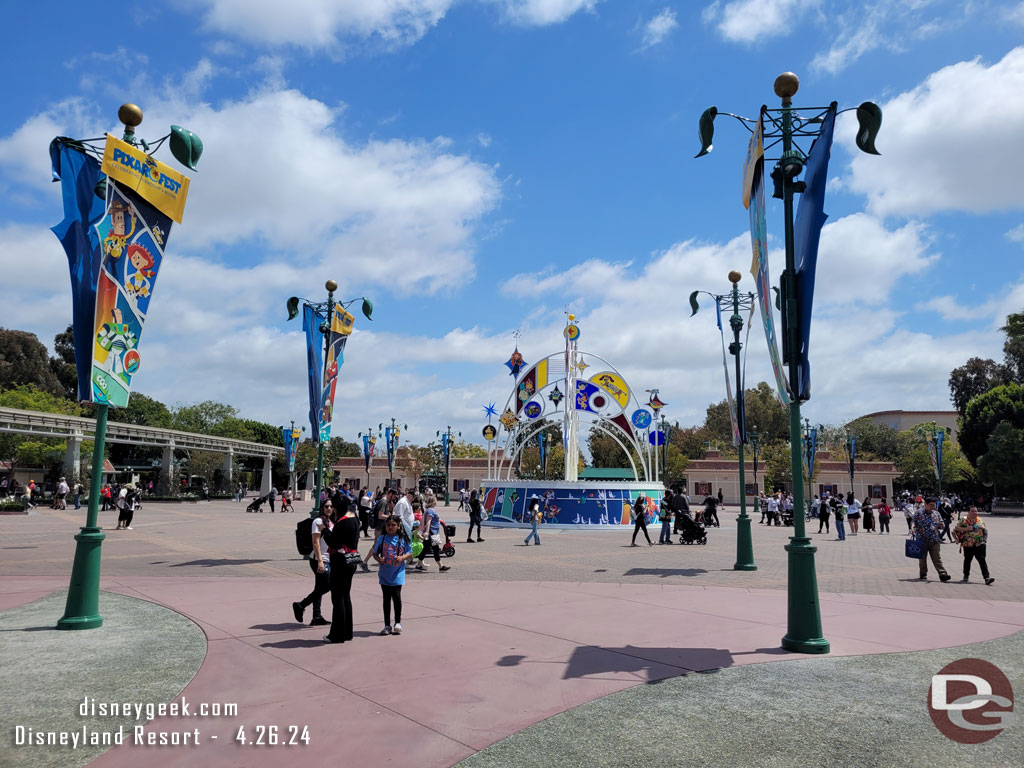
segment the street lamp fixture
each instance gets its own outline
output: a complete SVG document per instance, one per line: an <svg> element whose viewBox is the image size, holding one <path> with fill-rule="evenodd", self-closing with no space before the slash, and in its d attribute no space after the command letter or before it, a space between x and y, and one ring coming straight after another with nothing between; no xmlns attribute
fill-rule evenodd
<svg viewBox="0 0 1024 768"><path fill-rule="evenodd" d="M744 205L749 207L757 255L754 268L764 323L780 391L786 390L790 412L790 453L794 498L803 498L800 401L811 397L807 352L813 288L813 267L805 271L808 262L815 263L823 215L824 188L827 181L827 159L837 107L835 101L827 107L810 108L815 114L806 116L794 110L792 100L799 88L799 77L787 71L775 79L774 91L781 100L781 108L762 107L756 120L710 108L701 115L698 128L701 147L698 157L711 152L715 118L722 114L737 119L753 134L745 167ZM814 560L815 548L806 534L805 515L794 515L794 532L786 549L789 563L787 631L780 644L787 650L806 653L828 653L831 644L823 637ZM775 184L774 197L783 200L786 266L780 281L783 347L781 364L773 337L767 262L763 196L759 179L765 151L777 145L780 139L782 150L770 175ZM855 109L860 127L855 140L858 147L868 154L878 154L873 143L881 124L881 110L873 103L865 102ZM797 269L793 202L795 194L814 191L806 200L808 217L801 221L801 264ZM824 137L823 152L804 154L794 140ZM813 162L814 172L798 182L805 165ZM788 363L788 377L783 378L781 368Z"/></svg>
<svg viewBox="0 0 1024 768"><path fill-rule="evenodd" d="M388 458L389 474L388 489L393 488L393 481L394 465L400 440L401 430L408 430L407 424L399 424L395 418L391 418L391 425L386 427L383 423L379 423L378 428L379 432L384 435Z"/></svg>
<svg viewBox="0 0 1024 768"><path fill-rule="evenodd" d="M738 284L742 278L741 272L732 270L727 277L732 284L731 294L718 295L699 290L690 294L691 318L699 310L697 295L704 293L715 301L719 317L719 328L721 328L721 312L723 303L727 307L731 300L733 313L728 321L733 334L733 339L728 348L735 360L735 377L736 399L734 405L729 387L729 375L727 370L726 380L731 420L733 425L734 441L738 448L740 514L737 520L737 534L735 570L752 571L757 570L753 554L751 527L751 518L747 515L746 504L745 466L744 445L747 439L745 420L745 399L742 361L740 354L743 345L740 341L740 333L744 324L741 311L752 311L755 299L752 293L740 294Z"/></svg>

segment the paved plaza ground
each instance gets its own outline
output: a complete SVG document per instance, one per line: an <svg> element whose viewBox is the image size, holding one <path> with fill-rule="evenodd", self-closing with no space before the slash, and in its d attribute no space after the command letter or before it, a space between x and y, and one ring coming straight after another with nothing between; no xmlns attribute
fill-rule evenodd
<svg viewBox="0 0 1024 768"><path fill-rule="evenodd" d="M31 516L0 518L0 703L5 711L0 766L102 766L281 765L288 759L427 766L468 765L1018 765L1024 762L1024 724L1009 728L987 744L967 746L948 741L931 723L926 706L929 678L951 660L972 655L999 664L1019 694L1024 685L1024 519L990 519L989 561L995 584L917 581L917 563L903 557L905 522L896 517L892 536L860 534L843 542L813 532L823 627L833 649L826 658L789 654L778 647L786 625L786 543L792 529L753 525L756 572L735 572L735 509L729 509L705 546L629 547L631 530L541 531L543 546L522 547L523 530L484 528L485 543L465 544L465 518L453 509L443 515L459 527L451 572L410 573L405 591L404 636L383 638L377 575L357 574L353 587L355 642L325 647L321 629L295 624L289 604L310 591L309 565L295 553L293 528L306 509L294 514L245 514L243 505L228 501L185 505L149 504L136 515L132 531L114 531L116 512L103 513L102 629L83 632L57 632L78 527L86 512L42 510ZM75 710L85 695L104 701L170 702L180 694L188 701L238 704L237 716L157 719L145 731L201 730L198 746L118 746L108 750L16 746L11 735L18 724L43 730L116 729L115 720L82 719ZM309 745L239 745L235 737L243 724L250 742L260 726L308 727ZM959 580L961 557L954 545L942 547L946 567Z"/></svg>

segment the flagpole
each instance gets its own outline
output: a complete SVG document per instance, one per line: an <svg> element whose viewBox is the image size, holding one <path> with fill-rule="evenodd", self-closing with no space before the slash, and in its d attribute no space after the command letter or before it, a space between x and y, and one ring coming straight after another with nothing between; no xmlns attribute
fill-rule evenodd
<svg viewBox="0 0 1024 768"><path fill-rule="evenodd" d="M326 382L334 306L333 295L339 286L335 280L327 280L324 285L328 292L327 309L327 319L325 324L321 326L321 331L324 335L324 357L321 382L320 418L323 418L322 403L322 392ZM320 495L323 484L323 476L324 444L322 438L322 424L320 424L320 432L317 436L317 443L318 447L313 506L309 517L315 517L319 514L320 502ZM333 421L333 406L330 414Z"/></svg>

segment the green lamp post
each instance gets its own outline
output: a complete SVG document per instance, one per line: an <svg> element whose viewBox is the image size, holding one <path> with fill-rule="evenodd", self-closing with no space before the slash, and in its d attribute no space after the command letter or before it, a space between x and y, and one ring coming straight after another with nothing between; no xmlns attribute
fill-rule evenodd
<svg viewBox="0 0 1024 768"><path fill-rule="evenodd" d="M752 293L740 294L738 284L742 278L741 272L733 270L727 275L732 285L731 294L718 295L698 290L691 293L690 302L692 310L691 317L696 314L699 308L697 297L702 292L713 298L720 312L723 303L727 306L731 300L733 312L728 321L733 334L733 340L729 346L729 352L734 356L735 372L736 404L734 418L734 428L737 437L739 482L740 514L737 520L737 536L735 570L752 571L757 570L753 554L751 527L751 519L747 514L746 501L744 445L747 438L745 424L745 412L742 369L740 333L744 325L741 310L751 310L754 305L754 297Z"/></svg>
<svg viewBox="0 0 1024 768"><path fill-rule="evenodd" d="M399 444L401 430L409 431L407 424L399 424L396 419L392 417L390 427L385 427L383 423L379 423L378 430L384 434L387 451L389 466L389 476L388 489L393 488L393 470Z"/></svg>
<svg viewBox="0 0 1024 768"><path fill-rule="evenodd" d="M777 141L763 144L766 148L776 147L780 139L782 152L770 175L775 184L773 196L783 200L786 267L780 282L783 347L783 364L788 364L787 387L779 371L780 389L785 385L789 392L791 467L794 498L803 498L800 401L809 398L809 379L803 365L806 361L806 347L800 347L807 337L813 288L813 271L809 283L803 285L796 263L793 199L795 195L808 190L808 180L798 181L808 157L796 144L795 139L815 138L826 124L831 126L838 111L834 103L827 107L811 108L815 116L805 116L795 110L791 102L799 87L799 77L788 71L775 79L774 91L781 100L781 109L761 108L758 119L754 120L710 107L700 117L698 131L702 146L697 158L711 152L715 117L720 114L736 118L756 136L751 143L745 170L756 178L763 153L762 142L772 138ZM806 534L805 515L794 515L794 531L786 550L788 554L788 612L787 631L780 644L787 650L805 653L827 653L831 647L822 632L814 559L815 548ZM857 147L869 154L879 154L873 143L881 124L881 110L872 102L864 102L855 109L860 126L856 138ZM813 249L802 252L802 258L813 251L816 259L817 239L824 218L819 210L807 220L818 220L800 231L813 241ZM764 304L762 311L771 320L766 273L759 269L759 293ZM824 181L816 179L815 194L823 201ZM773 361L777 361L774 339L769 340ZM754 223L754 203L752 199L749 203ZM816 168L827 167L827 152L824 166L817 162ZM755 232L755 239L761 240L763 233ZM759 258L765 258L758 243Z"/></svg>
<svg viewBox="0 0 1024 768"><path fill-rule="evenodd" d="M933 423L930 432L926 437L926 440L933 463L936 478L938 485L937 496L941 503L942 493L942 479L943 475L942 462L942 455L943 445L946 434L945 430L938 427Z"/></svg>
<svg viewBox="0 0 1024 768"><path fill-rule="evenodd" d="M109 402L95 402L96 421L86 524L75 537L76 546L64 615L57 621L57 630L82 630L102 627L103 620L99 613L99 585L101 566L101 547L105 537L97 522L104 458ZM143 121L143 112L136 104L128 103L119 106L118 117L124 126L122 141L134 147L140 146L151 156L169 137L171 152L180 163L194 171L203 150L203 143L197 135L176 125L152 147L143 139L136 136L135 130ZM102 199L107 195L107 176L101 174L94 193ZM90 139L73 143L82 151L98 151L90 145Z"/></svg>
<svg viewBox="0 0 1024 768"><path fill-rule="evenodd" d="M461 432L453 432L452 428L449 424L445 432L437 431L436 436L442 438L442 442L443 458L445 470L444 474L445 478L445 506L449 506L450 502L450 469L453 435L461 438Z"/></svg>
<svg viewBox="0 0 1024 768"><path fill-rule="evenodd" d="M324 338L324 367L321 373L322 381L326 381L331 332L335 304L333 296L339 285L332 279L325 281L325 287L328 292L328 296L326 304L326 320L320 324L319 329ZM317 434L317 464L315 476L313 507L310 512L310 518L316 517L319 513L320 496L323 486L324 441Z"/></svg>
<svg viewBox="0 0 1024 768"><path fill-rule="evenodd" d="M664 441L661 447L662 472L663 484L667 478L667 453L669 442L669 423L666 417L662 415L659 422L660 430L664 436Z"/></svg>

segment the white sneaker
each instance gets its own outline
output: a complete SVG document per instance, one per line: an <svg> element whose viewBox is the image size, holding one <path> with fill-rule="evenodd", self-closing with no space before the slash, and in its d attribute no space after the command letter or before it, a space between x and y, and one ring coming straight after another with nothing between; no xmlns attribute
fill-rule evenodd
<svg viewBox="0 0 1024 768"><path fill-rule="evenodd" d="M398 635L402 633L402 626L400 623L396 623L396 624L393 629L393 634Z"/></svg>

